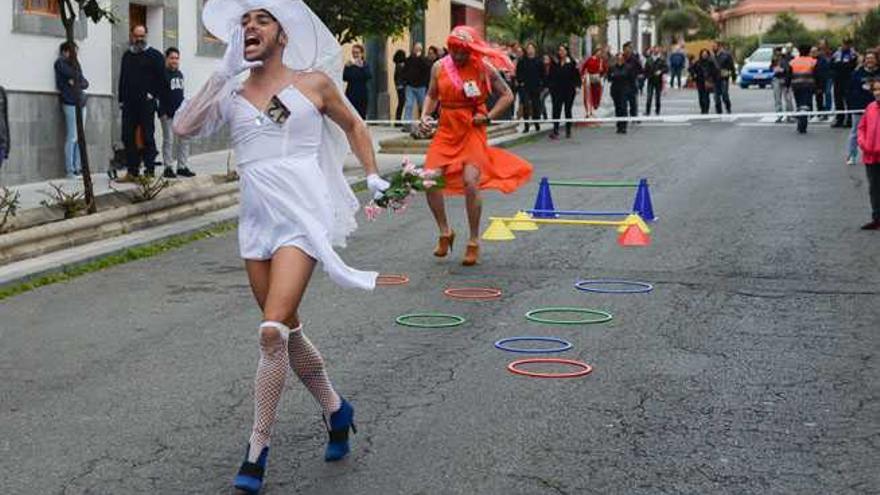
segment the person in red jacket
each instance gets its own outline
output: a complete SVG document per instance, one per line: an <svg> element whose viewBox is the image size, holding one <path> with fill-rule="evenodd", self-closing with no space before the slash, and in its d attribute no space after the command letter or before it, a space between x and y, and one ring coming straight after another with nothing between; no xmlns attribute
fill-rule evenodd
<svg viewBox="0 0 880 495"><path fill-rule="evenodd" d="M859 123L858 130L858 144L862 151L869 185L869 194L872 210L872 221L862 226L862 230L880 230L880 80L873 80L870 85L875 101L868 105Z"/></svg>
<svg viewBox="0 0 880 495"><path fill-rule="evenodd" d="M595 110L599 108L603 90L602 81L608 71L608 63L604 48L600 46L594 52L581 66L581 75L584 82L584 89L583 93L586 112L587 117L593 117Z"/></svg>

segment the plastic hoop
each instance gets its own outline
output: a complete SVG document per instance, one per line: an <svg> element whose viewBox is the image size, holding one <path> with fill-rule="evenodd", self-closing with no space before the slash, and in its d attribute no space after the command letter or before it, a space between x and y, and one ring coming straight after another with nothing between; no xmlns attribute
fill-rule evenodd
<svg viewBox="0 0 880 495"><path fill-rule="evenodd" d="M406 274L379 274L376 280L376 286L392 286L405 285L409 283L410 279Z"/></svg>
<svg viewBox="0 0 880 495"><path fill-rule="evenodd" d="M590 280L579 280L574 284L575 288L582 291L594 293L615 294L634 294L651 292L654 288L652 284L644 282L615 279L592 279ZM631 287L617 289L597 287L604 285L621 285Z"/></svg>
<svg viewBox="0 0 880 495"><path fill-rule="evenodd" d="M509 352L534 354L553 353L563 352L572 349L573 345L569 342L559 338L551 337L539 337L526 336L522 337L514 337L502 339L495 342L494 345L498 349ZM520 342L522 341L549 342L559 344L561 346L554 348L528 349L510 347L505 344L513 342Z"/></svg>
<svg viewBox="0 0 880 495"><path fill-rule="evenodd" d="M498 288L488 287L451 287L444 290L444 295L453 299L466 300L478 300L476 301L499 299L502 295L502 290Z"/></svg>
<svg viewBox="0 0 880 495"><path fill-rule="evenodd" d="M403 326L418 328L444 328L460 326L466 322L465 318L457 315L437 313L412 313L398 316L395 321L396 323ZM450 320L450 321L443 323L435 323L431 324L408 321L415 318L444 318Z"/></svg>
<svg viewBox="0 0 880 495"><path fill-rule="evenodd" d="M584 376L592 372L593 368L587 364L576 360L553 358L531 358L514 361L507 365L507 369L511 372L519 375L537 378L571 378ZM581 371L566 373L547 373L533 372L519 369L519 366L532 363L550 363L568 365L581 368Z"/></svg>
<svg viewBox="0 0 880 495"><path fill-rule="evenodd" d="M613 320L613 315L605 311L583 308L561 307L550 307L546 308L540 308L527 312L525 316L528 320L539 323L548 324L576 325L583 324L594 324L603 323ZM537 315L551 312L571 312L588 315L598 315L600 318L591 319L569 320L557 320L542 318L535 315Z"/></svg>

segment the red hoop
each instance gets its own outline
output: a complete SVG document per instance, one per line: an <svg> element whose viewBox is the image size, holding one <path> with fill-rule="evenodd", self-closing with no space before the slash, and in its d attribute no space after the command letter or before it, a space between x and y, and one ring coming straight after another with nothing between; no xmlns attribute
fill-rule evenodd
<svg viewBox="0 0 880 495"><path fill-rule="evenodd" d="M409 283L410 279L406 274L380 274L376 280L376 286L394 286L405 285Z"/></svg>
<svg viewBox="0 0 880 495"><path fill-rule="evenodd" d="M592 372L592 367L585 363L575 360L556 358L532 358L513 361L506 367L512 373L535 378L571 378L584 376ZM531 363L551 363L568 365L581 368L581 371L566 373L544 373L527 371L518 369L519 366Z"/></svg>
<svg viewBox="0 0 880 495"><path fill-rule="evenodd" d="M502 295L502 289L491 287L449 287L444 290L444 295L453 299L464 300L491 300L500 298Z"/></svg>

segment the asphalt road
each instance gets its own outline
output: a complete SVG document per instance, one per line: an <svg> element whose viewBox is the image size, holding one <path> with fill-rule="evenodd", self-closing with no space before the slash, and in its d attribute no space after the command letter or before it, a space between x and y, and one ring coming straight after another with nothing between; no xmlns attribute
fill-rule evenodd
<svg viewBox="0 0 880 495"><path fill-rule="evenodd" d="M537 142L515 150L535 163L537 178L650 179L657 222L651 247L623 249L606 228L544 227L509 242L485 244L481 265L469 269L459 266L463 242L446 261L431 257L435 234L427 208L421 202L401 216L361 226L342 256L357 267L410 274L411 285L367 293L339 289L317 273L301 309L308 336L320 347L339 391L355 403L359 428L349 460L328 466L322 459L324 436L317 406L299 383L292 379L280 408L265 493L343 494L876 493L880 482L880 375L878 369L880 306L880 236L857 228L869 218L863 168L843 165L845 134L822 125L799 137L792 126L754 123L636 126L628 136L616 136L612 128L580 129L572 140ZM5 494L228 493L249 433L259 314L251 298L233 234L0 301L0 466ZM511 375L504 367L517 356L493 348L495 339L521 335L557 336L575 344L564 356L594 365L593 374L572 380L541 380ZM556 326L526 322L524 312L543 306L579 306L611 311L615 319L606 325ZM631 190L555 188L558 209L627 209L633 200ZM629 278L655 284L652 294L626 296L592 295L573 290L573 281L587 277ZM394 325L395 316L416 310L463 314L469 323L455 329L417 330ZM444 286L485 283L504 289L501 301L457 303L442 296ZM512 196L486 195L486 215L505 215L533 204L536 181ZM734 92L735 110L756 111L769 108L770 91ZM672 92L665 108L694 109L695 94ZM462 201L454 200L450 210L459 234L466 230Z"/></svg>

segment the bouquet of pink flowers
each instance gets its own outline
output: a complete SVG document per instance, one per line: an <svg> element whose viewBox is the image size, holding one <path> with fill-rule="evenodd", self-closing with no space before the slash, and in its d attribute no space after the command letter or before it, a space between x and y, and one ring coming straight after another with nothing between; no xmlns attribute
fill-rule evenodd
<svg viewBox="0 0 880 495"><path fill-rule="evenodd" d="M443 188L445 184L444 178L437 172L417 167L407 158L405 158L400 171L396 172L389 180L391 186L383 192L383 196L370 202L364 209L366 217L371 221L375 220L382 211L387 209L391 212L404 212L409 203L411 195L414 191L425 192Z"/></svg>

